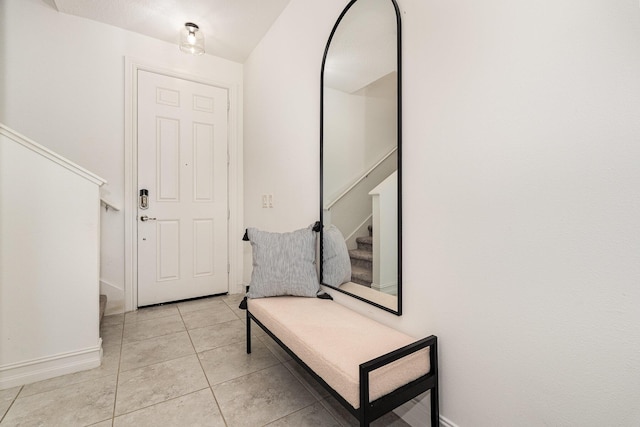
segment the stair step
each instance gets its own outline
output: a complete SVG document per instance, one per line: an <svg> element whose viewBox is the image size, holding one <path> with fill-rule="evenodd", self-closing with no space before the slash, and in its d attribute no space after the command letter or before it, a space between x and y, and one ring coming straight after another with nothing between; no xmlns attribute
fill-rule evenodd
<svg viewBox="0 0 640 427"><path fill-rule="evenodd" d="M363 250L372 251L373 238L371 236L368 236L364 237L360 237L356 238L357 248Z"/></svg>
<svg viewBox="0 0 640 427"><path fill-rule="evenodd" d="M102 294L99 297L99 308L100 306L99 313L99 323L101 324L104 314L106 307L107 300L107 296Z"/></svg>
<svg viewBox="0 0 640 427"><path fill-rule="evenodd" d="M349 250L350 261L351 261L352 268L360 267L372 271L373 267L373 252L360 249Z"/></svg>
<svg viewBox="0 0 640 427"><path fill-rule="evenodd" d="M366 268L360 267L352 267L352 279L354 278L371 283L373 279L372 275L372 271Z"/></svg>
<svg viewBox="0 0 640 427"><path fill-rule="evenodd" d="M373 253L370 251L359 249L352 249L354 250L349 250L349 254L350 258L355 259L372 262L373 260Z"/></svg>
<svg viewBox="0 0 640 427"><path fill-rule="evenodd" d="M367 287L371 287L372 281L372 271L369 269L361 267L352 266L351 282L359 284Z"/></svg>

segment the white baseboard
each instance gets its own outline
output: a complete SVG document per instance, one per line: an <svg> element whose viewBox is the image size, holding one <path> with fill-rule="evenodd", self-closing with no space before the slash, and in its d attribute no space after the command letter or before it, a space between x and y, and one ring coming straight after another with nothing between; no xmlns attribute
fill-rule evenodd
<svg viewBox="0 0 640 427"><path fill-rule="evenodd" d="M393 295L397 295L397 283L394 283L382 285L377 285L379 284L372 283L371 288L379 291L386 294Z"/></svg>
<svg viewBox="0 0 640 427"><path fill-rule="evenodd" d="M116 285L102 279L100 279L100 293L107 296L107 305L105 311L105 315L120 314L125 312L124 289Z"/></svg>
<svg viewBox="0 0 640 427"><path fill-rule="evenodd" d="M63 375L90 369L100 366L102 357L102 340L99 338L98 346L87 348L81 350L14 363L0 366L0 390L6 389L47 379Z"/></svg>
<svg viewBox="0 0 640 427"><path fill-rule="evenodd" d="M451 421L446 418L442 416L440 416L440 427L459 427Z"/></svg>

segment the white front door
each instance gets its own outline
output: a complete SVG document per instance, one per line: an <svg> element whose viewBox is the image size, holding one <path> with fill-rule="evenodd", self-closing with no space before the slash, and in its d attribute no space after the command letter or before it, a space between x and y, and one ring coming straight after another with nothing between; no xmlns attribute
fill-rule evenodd
<svg viewBox="0 0 640 427"><path fill-rule="evenodd" d="M138 196L143 189L148 193L148 207L144 209L139 196L137 213L138 281L138 307L153 304L228 292L228 262L227 125L228 97L227 90L195 82L139 70L138 75L138 162L137 169Z"/></svg>

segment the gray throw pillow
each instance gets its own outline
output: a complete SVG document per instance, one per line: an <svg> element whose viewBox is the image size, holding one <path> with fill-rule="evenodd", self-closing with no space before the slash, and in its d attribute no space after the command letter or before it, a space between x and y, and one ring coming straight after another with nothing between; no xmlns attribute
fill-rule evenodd
<svg viewBox="0 0 640 427"><path fill-rule="evenodd" d="M345 240L339 229L333 225L324 226L323 235L323 251L322 280L324 284L336 287L346 282L351 281L351 262Z"/></svg>
<svg viewBox="0 0 640 427"><path fill-rule="evenodd" d="M254 228L247 228L247 236L252 246L253 260L253 268L248 296L250 298L257 298L287 295L294 296L315 297L320 288L316 268L316 233L310 228L284 233L265 232Z"/></svg>

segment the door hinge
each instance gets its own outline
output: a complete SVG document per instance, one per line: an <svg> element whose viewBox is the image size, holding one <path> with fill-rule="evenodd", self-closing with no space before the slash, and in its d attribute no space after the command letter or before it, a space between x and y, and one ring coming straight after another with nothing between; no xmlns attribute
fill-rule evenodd
<svg viewBox="0 0 640 427"><path fill-rule="evenodd" d="M227 267L227 272L229 275L230 271L230 265L228 262Z"/></svg>
<svg viewBox="0 0 640 427"><path fill-rule="evenodd" d="M228 210L228 215L227 219L230 220L230 210Z"/></svg>

